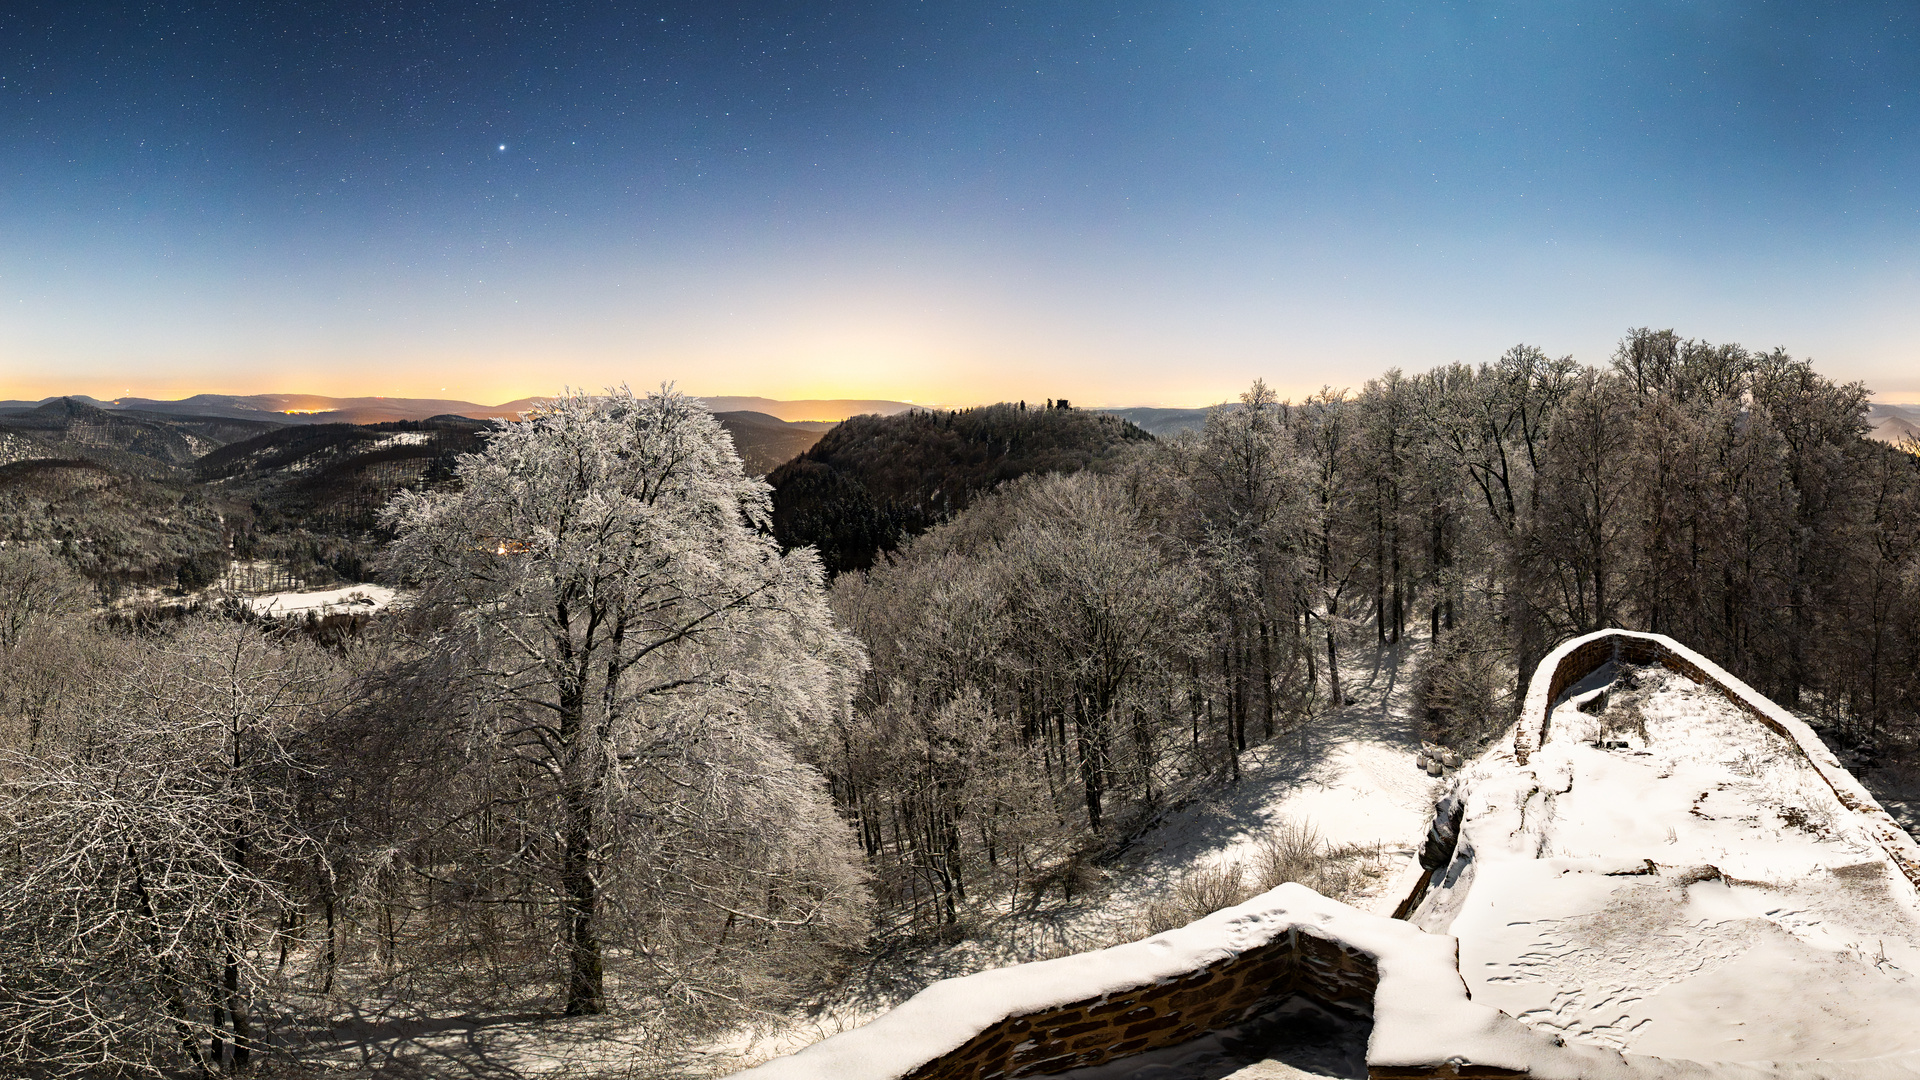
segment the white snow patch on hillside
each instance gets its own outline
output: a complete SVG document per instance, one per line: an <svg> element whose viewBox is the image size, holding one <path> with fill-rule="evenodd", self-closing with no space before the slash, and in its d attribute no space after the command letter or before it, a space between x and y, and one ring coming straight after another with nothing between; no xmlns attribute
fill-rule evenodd
<svg viewBox="0 0 1920 1080"><path fill-rule="evenodd" d="M303 592L284 592L246 598L243 602L256 614L273 616L304 615L309 612L319 615L342 613L370 613L389 607L396 599L396 591L388 587L372 584L357 584L327 590Z"/></svg>
<svg viewBox="0 0 1920 1080"><path fill-rule="evenodd" d="M1546 742L1523 768L1502 745L1462 775L1467 810L1457 859L1413 919L1422 928L1458 936L1462 971L1475 999L1567 1039L1650 1055L1706 1061L1844 1061L1920 1050L1920 914L1912 890L1862 823L1790 745L1713 691L1658 667L1637 671L1630 689L1609 665L1570 690L1551 715Z"/></svg>

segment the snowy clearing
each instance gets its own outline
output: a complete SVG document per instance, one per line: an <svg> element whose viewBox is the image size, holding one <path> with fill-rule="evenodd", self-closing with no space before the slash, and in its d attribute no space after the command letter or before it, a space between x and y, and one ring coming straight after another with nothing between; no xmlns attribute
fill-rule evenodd
<svg viewBox="0 0 1920 1080"><path fill-rule="evenodd" d="M412 431L390 434L382 437L374 442L370 450L378 450L398 446L427 445L433 437L431 432L423 431Z"/></svg>
<svg viewBox="0 0 1920 1080"><path fill-rule="evenodd" d="M1440 783L1423 772L1419 759L1421 744L1408 706L1415 649L1410 644L1354 652L1360 662L1342 671L1350 693L1349 705L1315 717L1244 754L1241 782L1170 815L1135 844L1144 854L1102 906L1107 915L1136 913L1183 875L1201 867L1253 862L1260 841L1284 823L1307 824L1329 845L1379 846L1386 872L1349 904L1377 914L1389 915L1408 891L1399 884L1425 833Z"/></svg>
<svg viewBox="0 0 1920 1080"><path fill-rule="evenodd" d="M320 591L284 592L246 598L242 601L254 614L277 617L312 613L319 615L354 613L367 614L383 609L393 604L397 596L395 589L375 584L356 584Z"/></svg>

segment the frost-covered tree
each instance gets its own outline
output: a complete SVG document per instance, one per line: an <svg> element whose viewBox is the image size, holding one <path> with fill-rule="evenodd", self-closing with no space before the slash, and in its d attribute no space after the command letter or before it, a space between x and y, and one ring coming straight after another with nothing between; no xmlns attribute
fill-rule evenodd
<svg viewBox="0 0 1920 1080"><path fill-rule="evenodd" d="M1368 553L1360 543L1353 439L1361 424L1358 405L1343 391L1325 387L1302 404L1297 432L1303 457L1310 467L1310 534L1307 545L1314 564L1316 581L1309 613L1317 620L1326 647L1328 703L1336 709L1345 703L1339 672L1338 643L1351 616L1343 612L1342 601Z"/></svg>
<svg viewBox="0 0 1920 1080"><path fill-rule="evenodd" d="M1247 748L1247 718L1257 708L1262 719L1261 732L1271 737L1287 696L1280 691L1302 661L1313 670L1298 623L1307 603L1303 587L1307 473L1295 451L1293 425L1298 418L1295 407L1281 400L1258 379L1240 398L1240 408L1212 408L1198 436L1175 444L1172 463L1181 480L1167 496L1166 531L1181 534L1200 557L1208 592L1206 608L1214 639L1203 667L1217 670L1218 680L1202 680L1200 663L1193 668L1196 695L1202 682L1218 682L1229 736L1230 766L1237 771L1237 753Z"/></svg>
<svg viewBox="0 0 1920 1080"><path fill-rule="evenodd" d="M471 751L494 772L490 783L522 818L501 858L544 885L560 917L568 1014L604 1012L603 937L611 931L665 974L665 994L688 994L689 967L665 956L690 936L726 940L787 930L844 931L855 924L863 897L847 832L829 806L819 776L791 754L790 743L845 706L864 653L833 623L812 549L782 553L767 531L770 488L745 474L728 436L701 404L670 389L640 397L623 388L598 396L568 393L493 431L481 452L459 459L453 491L399 494L382 515L396 533L386 566L420 588L423 605L446 616L444 646L458 652L477 701Z"/></svg>
<svg viewBox="0 0 1920 1080"><path fill-rule="evenodd" d="M327 689L331 664L317 649L297 641L275 642L252 626L197 624L130 646L118 665L92 673L100 684L86 687L87 729L44 749L0 752L0 831L8 838L0 858L0 1073L91 1076L164 1070L182 1058L203 1073L218 1068L244 1072L262 1045L253 1016L266 976L262 948L279 916L296 905L288 873L312 854L313 839L300 828L290 780L301 769L290 748Z"/></svg>
<svg viewBox="0 0 1920 1080"><path fill-rule="evenodd" d="M1634 428L1633 405L1624 382L1590 370L1581 374L1573 391L1559 409L1550 430L1549 449L1538 480L1541 496L1538 549L1548 557L1557 606L1580 632L1618 624L1618 580L1628 526L1631 473L1620 465L1629 455Z"/></svg>
<svg viewBox="0 0 1920 1080"><path fill-rule="evenodd" d="M29 544L17 543L0 548L0 651L11 651L49 622L85 611L94 601L94 590L67 561Z"/></svg>
<svg viewBox="0 0 1920 1080"><path fill-rule="evenodd" d="M1026 490L1024 519L1003 544L999 556L1008 571L1017 643L1063 716L1070 716L1075 738L1073 750L1090 831L1100 833L1107 790L1118 780L1135 779L1142 791L1141 803L1150 805L1156 744L1142 716L1162 711L1166 696L1152 693L1184 665L1184 621L1196 604L1198 590L1190 574L1170 559L1140 527L1140 516L1119 482L1090 474L1044 477ZM1128 736L1127 716L1137 718L1131 755L1116 745ZM1115 767L1124 756L1136 762L1129 770Z"/></svg>

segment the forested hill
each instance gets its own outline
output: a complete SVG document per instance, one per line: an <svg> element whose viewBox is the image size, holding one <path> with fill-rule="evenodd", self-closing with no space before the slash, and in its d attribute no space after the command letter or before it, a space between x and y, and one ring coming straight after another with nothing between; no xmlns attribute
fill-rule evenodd
<svg viewBox="0 0 1920 1080"><path fill-rule="evenodd" d="M774 470L767 478L774 487L774 523L777 536L786 547L815 544L830 572L870 567L878 554L964 509L974 497L1000 483L1029 473L1070 472L1102 467L1128 447L1153 440L1150 434L1123 418L1061 407L1043 408L1003 403L951 412L918 410L886 417L871 415L852 417L825 434L809 451Z"/></svg>
<svg viewBox="0 0 1920 1080"><path fill-rule="evenodd" d="M147 477L168 477L214 448L273 429L274 423L218 417L166 416L134 410L107 411L71 396L30 407L0 411L0 463L34 459L86 459Z"/></svg>
<svg viewBox="0 0 1920 1080"><path fill-rule="evenodd" d="M16 542L59 547L80 572L116 596L130 587L208 583L231 560L264 560L311 584L359 575L382 540L375 532L375 513L399 490L447 482L459 454L477 451L492 422L454 414L370 424L289 422L280 414L254 410L256 418L104 408L76 396L0 409L0 547ZM758 476L811 447L830 422L788 422L756 412L717 413L749 472Z"/></svg>

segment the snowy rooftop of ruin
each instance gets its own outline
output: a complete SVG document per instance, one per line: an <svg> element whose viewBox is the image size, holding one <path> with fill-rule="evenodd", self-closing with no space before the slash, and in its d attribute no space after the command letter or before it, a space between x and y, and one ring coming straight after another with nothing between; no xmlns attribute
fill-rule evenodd
<svg viewBox="0 0 1920 1080"><path fill-rule="evenodd" d="M1567 690L1548 715L1544 739L1525 765L1504 745L1463 772L1454 790L1465 813L1454 861L1411 918L1420 928L1459 937L1461 970L1475 1002L1495 1007L1541 1031L1630 1053L1706 1061L1804 1061L1872 1058L1920 1049L1920 910L1913 887L1889 857L1876 815L1848 809L1807 753L1713 690L1666 668L1608 664Z"/></svg>

